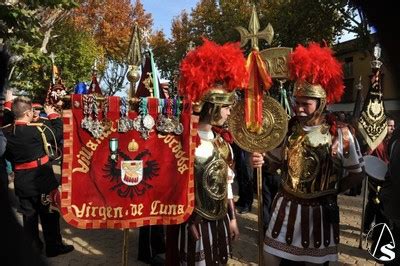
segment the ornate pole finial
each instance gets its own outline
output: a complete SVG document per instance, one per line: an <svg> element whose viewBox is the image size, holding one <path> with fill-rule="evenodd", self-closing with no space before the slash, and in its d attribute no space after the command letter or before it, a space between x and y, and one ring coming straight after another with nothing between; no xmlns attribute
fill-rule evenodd
<svg viewBox="0 0 400 266"><path fill-rule="evenodd" d="M195 49L195 43L191 40L188 44L188 46L186 50L186 54Z"/></svg>
<svg viewBox="0 0 400 266"><path fill-rule="evenodd" d="M371 61L371 68L374 69L380 69L380 68L382 65L383 64L382 61L379 60L381 56L381 49L379 43L377 43L375 47L373 52L374 60Z"/></svg>
<svg viewBox="0 0 400 266"><path fill-rule="evenodd" d="M136 83L140 78L140 66L142 62L142 57L140 35L140 30L138 26L137 22L135 22L132 29L132 33L128 51L127 58L128 66L129 64L127 75L127 79L129 80L130 84L129 93L129 97L133 97L136 85Z"/></svg>
<svg viewBox="0 0 400 266"><path fill-rule="evenodd" d="M49 57L50 57L52 63L54 66L55 61L55 57L56 57L54 53L52 52L51 52Z"/></svg>
<svg viewBox="0 0 400 266"><path fill-rule="evenodd" d="M96 60L95 58L94 63L92 67L92 75L95 75L93 76L97 75L98 68L97 67L97 58Z"/></svg>
<svg viewBox="0 0 400 266"><path fill-rule="evenodd" d="M52 52L51 52L49 57L50 57L52 64L52 84L54 85L56 82L57 77L58 73L58 70L56 66L55 65L55 57L56 57L54 53Z"/></svg>
<svg viewBox="0 0 400 266"><path fill-rule="evenodd" d="M142 58L141 48L140 39L140 34L138 24L135 22L132 29L132 33L128 51L127 58L128 64L132 66L132 65L136 65L137 66L141 64Z"/></svg>
<svg viewBox="0 0 400 266"><path fill-rule="evenodd" d="M357 90L362 90L363 88L362 81L362 77L360 74L359 79L358 83L355 85L355 86Z"/></svg>
<svg viewBox="0 0 400 266"><path fill-rule="evenodd" d="M274 36L274 32L273 28L269 22L267 26L263 31L259 32L260 26L258 17L255 5L253 5L252 9L252 13L249 24L248 30L240 26L235 28L239 31L239 32L241 36L241 47L245 46L247 44L248 40L251 40L251 45L253 50L259 50L258 44L258 40L260 39L264 39L270 46L271 44Z"/></svg>

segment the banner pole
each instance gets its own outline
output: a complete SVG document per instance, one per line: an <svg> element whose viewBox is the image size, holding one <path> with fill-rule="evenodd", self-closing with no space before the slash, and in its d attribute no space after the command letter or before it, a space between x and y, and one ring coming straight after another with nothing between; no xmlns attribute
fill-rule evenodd
<svg viewBox="0 0 400 266"><path fill-rule="evenodd" d="M122 266L128 266L128 239L129 229L123 229L123 239L122 256Z"/></svg>
<svg viewBox="0 0 400 266"><path fill-rule="evenodd" d="M362 249L362 234L364 230L364 223L365 215L366 203L365 205L368 189L368 184L369 186L368 179L368 175L366 175L365 180L365 185L363 198L363 202L362 207L363 205L362 211L361 224L360 228L359 243L359 249Z"/></svg>
<svg viewBox="0 0 400 266"><path fill-rule="evenodd" d="M263 209L262 188L262 168L258 166L257 171L257 186L258 206L258 220L259 240L259 244L258 242L259 250L259 265L263 265L263 252L264 240L264 236L263 231L264 233L263 218Z"/></svg>

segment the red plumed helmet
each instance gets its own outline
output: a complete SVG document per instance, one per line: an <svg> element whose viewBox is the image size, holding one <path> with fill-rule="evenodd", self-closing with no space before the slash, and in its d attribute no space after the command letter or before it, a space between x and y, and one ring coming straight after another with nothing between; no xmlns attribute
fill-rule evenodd
<svg viewBox="0 0 400 266"><path fill-rule="evenodd" d="M206 94L217 84L223 84L223 88L228 92L232 92L236 89L242 89L246 87L248 82L248 74L245 66L246 61L238 43L228 43L223 45L219 45L213 42L203 38L204 43L200 46L188 53L181 63L180 68L179 93L193 102L201 101Z"/></svg>
<svg viewBox="0 0 400 266"><path fill-rule="evenodd" d="M326 98L327 105L340 101L344 91L342 64L333 56L333 51L328 47L322 47L316 43L310 43L307 48L299 44L289 58L289 66L291 79L296 82L294 93L295 96L304 96L318 98Z"/></svg>

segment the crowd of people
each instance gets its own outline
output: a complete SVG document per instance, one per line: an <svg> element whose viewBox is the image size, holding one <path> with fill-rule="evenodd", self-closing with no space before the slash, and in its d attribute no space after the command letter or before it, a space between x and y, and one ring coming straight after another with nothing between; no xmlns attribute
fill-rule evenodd
<svg viewBox="0 0 400 266"><path fill-rule="evenodd" d="M164 228L152 226L142 230L140 235L139 260L162 265L163 260L156 262L150 258L166 251L166 265L186 264L194 265L226 264L232 251L231 241L237 239L239 232L235 213L243 214L251 211L253 200L253 168L263 167L263 209L265 244L265 265L280 265L282 259L320 264L337 260L337 245L339 241L339 213L337 203L337 194L359 186L364 174L362 170L362 153L343 112L332 121L325 112L326 104L334 98L329 93L340 93L341 83L334 88L326 88L326 84L301 79L300 73L295 86L295 116L290 122L290 129L286 139L280 147L267 153L250 153L243 150L230 141L221 137L220 131L229 116L231 107L236 101L235 93L225 84L216 79L201 89L201 97L192 101L199 103L194 109L199 116L199 142L195 154L196 200L194 214L181 226L167 228L167 248L163 240L151 239L153 243L151 248L149 234L164 238ZM12 97L12 92L7 91L3 121L8 121L0 132L2 160L2 179L4 187L8 187L7 161L11 164L14 177L15 192L19 203L18 210L23 216L24 245L30 247L33 254L40 254L44 248L47 258L73 251L73 246L64 244L60 233L59 214L53 207L57 205L58 184L51 166L47 142L62 143L62 120L53 106L36 104L26 97ZM363 229L366 234L373 223L389 222L381 202L376 200L383 183L370 177L368 201L366 208ZM362 152L378 157L386 163L390 161L389 153L397 153L396 140L389 145L395 127L394 119L388 118L388 136L375 150ZM295 59L298 51L314 54L316 49L329 54L330 51L315 44L305 47L299 46L293 53L292 69L297 67ZM214 45L216 50L223 48L207 40L204 45L190 55L195 57L197 52L204 57L202 50ZM234 205L232 187L234 175L238 181L239 200ZM38 223L40 217L45 245L39 236ZM182 73L184 82L193 78L188 74ZM210 180L208 184L202 181L205 176ZM214 54L210 54L212 62L216 60ZM189 57L188 64L195 60ZM193 90L199 89L195 83ZM224 73L228 78L231 73Z"/></svg>

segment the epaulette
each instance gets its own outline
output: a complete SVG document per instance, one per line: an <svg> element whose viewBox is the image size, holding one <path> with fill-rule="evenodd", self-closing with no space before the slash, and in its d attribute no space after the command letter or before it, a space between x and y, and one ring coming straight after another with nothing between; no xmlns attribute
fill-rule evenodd
<svg viewBox="0 0 400 266"><path fill-rule="evenodd" d="M39 122L36 122L32 123L28 123L27 126L39 126L39 127L44 125L44 124Z"/></svg>

